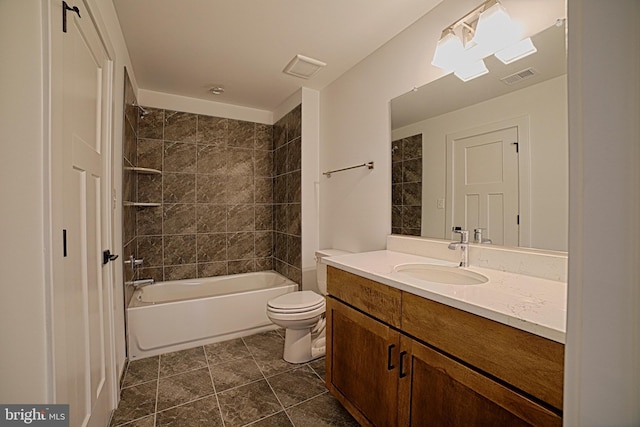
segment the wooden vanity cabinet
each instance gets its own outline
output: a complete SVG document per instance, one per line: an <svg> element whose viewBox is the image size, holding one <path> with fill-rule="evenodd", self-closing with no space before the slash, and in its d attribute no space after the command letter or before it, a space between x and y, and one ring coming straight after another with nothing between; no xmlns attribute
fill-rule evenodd
<svg viewBox="0 0 640 427"><path fill-rule="evenodd" d="M397 363L400 335L393 327L400 327L401 291L330 267L332 294L344 301L349 301L363 311L374 314L374 318L350 307L333 297L327 298L326 314L327 324L327 360L327 366L330 370L326 377L327 387L358 421L362 425L392 426L396 424L398 386L397 377L398 367ZM347 279L350 286L335 286L336 282Z"/></svg>
<svg viewBox="0 0 640 427"><path fill-rule="evenodd" d="M507 426L511 427L524 426L562 426L562 420L560 416L473 369L417 341L402 335L400 348L405 352L401 370L399 374L399 399L398 426L431 426L435 427L448 426Z"/></svg>
<svg viewBox="0 0 640 427"><path fill-rule="evenodd" d="M356 419L362 425L391 426L396 425L396 415L398 411L398 379L397 359L399 344L399 333L388 326L345 305L332 298L327 299L327 331L331 330L335 332L327 341L327 356L331 358L326 379L329 389Z"/></svg>
<svg viewBox="0 0 640 427"><path fill-rule="evenodd" d="M411 301L414 310L409 333L402 329L406 293L379 283L330 267L328 279L327 320L327 369L326 384L329 390L363 426L562 426L560 412L504 381L436 347L420 338L422 331L418 328L415 301ZM396 310L375 316L368 313L367 307L379 312L391 308ZM492 337L484 335L482 339L490 342ZM533 368L540 369L542 364Z"/></svg>
<svg viewBox="0 0 640 427"><path fill-rule="evenodd" d="M562 409L564 345L530 333L433 301L408 293L402 293L402 331L450 356L522 392L550 405L558 410Z"/></svg>

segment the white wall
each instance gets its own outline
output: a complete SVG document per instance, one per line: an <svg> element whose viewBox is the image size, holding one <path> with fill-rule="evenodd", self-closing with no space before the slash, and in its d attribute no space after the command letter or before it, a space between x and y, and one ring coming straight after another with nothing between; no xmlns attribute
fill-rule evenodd
<svg viewBox="0 0 640 427"><path fill-rule="evenodd" d="M619 0L612 2L569 0L569 136L570 158L570 227L567 341L565 356L565 426L636 426L640 425L640 253L640 50L640 29L636 23L640 13L640 3L636 0Z"/></svg>
<svg viewBox="0 0 640 427"><path fill-rule="evenodd" d="M562 76L484 102L403 127L392 132L393 140L421 133L423 137L423 235L443 239L451 237L445 228L445 209L437 209L436 199L446 199L446 136L508 119L526 116L529 125L528 140L530 157L528 166L523 170L530 170L530 210L528 214L531 239L529 247L566 251L568 242L568 167L567 102L566 76Z"/></svg>
<svg viewBox="0 0 640 427"><path fill-rule="evenodd" d="M45 289L44 217L43 122L44 83L43 60L44 41L43 26L43 1L3 0L0 4L0 58L2 58L0 86L0 196L0 265L2 293L0 306L0 403L45 403L50 397L51 390L47 383L50 373L47 337L47 299Z"/></svg>
<svg viewBox="0 0 640 427"><path fill-rule="evenodd" d="M358 251L384 248L386 235L391 231L391 193L390 124L389 100L442 76L442 71L430 65L436 44L443 28L456 21L478 5L477 0L446 0L422 18L321 91L320 166L321 171L375 161L375 170L358 169L320 179L321 216L320 221L320 246ZM526 34L532 35L554 24L557 18L565 16L563 0L550 0L538 1L535 8L527 7L527 0L507 0L503 2L513 17L526 22Z"/></svg>
<svg viewBox="0 0 640 427"><path fill-rule="evenodd" d="M302 288L317 291L315 252L319 247L319 155L318 157L320 138L319 133L320 111L320 96L318 91L302 87L302 148L301 193L302 247Z"/></svg>

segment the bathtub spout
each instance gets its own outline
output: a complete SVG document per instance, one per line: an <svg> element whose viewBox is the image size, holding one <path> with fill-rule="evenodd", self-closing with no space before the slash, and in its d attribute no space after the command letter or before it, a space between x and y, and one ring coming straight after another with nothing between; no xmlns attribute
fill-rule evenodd
<svg viewBox="0 0 640 427"><path fill-rule="evenodd" d="M137 289L146 286L151 285L155 283L155 281L152 277L148 279L144 279L136 280L125 282L125 285L130 285Z"/></svg>

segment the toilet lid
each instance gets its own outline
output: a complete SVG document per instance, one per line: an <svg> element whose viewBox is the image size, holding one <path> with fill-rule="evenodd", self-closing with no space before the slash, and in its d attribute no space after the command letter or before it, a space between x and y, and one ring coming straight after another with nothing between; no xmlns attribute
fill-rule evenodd
<svg viewBox="0 0 640 427"><path fill-rule="evenodd" d="M268 306L279 311L290 311L311 310L323 305L325 301L324 297L312 291L302 291L298 292L291 292L273 299L268 302Z"/></svg>
<svg viewBox="0 0 640 427"><path fill-rule="evenodd" d="M312 306L306 306L296 309L285 309L275 308L269 305L268 304L267 310L269 313L288 314L294 314L311 313L319 309L324 312L326 305L324 301Z"/></svg>

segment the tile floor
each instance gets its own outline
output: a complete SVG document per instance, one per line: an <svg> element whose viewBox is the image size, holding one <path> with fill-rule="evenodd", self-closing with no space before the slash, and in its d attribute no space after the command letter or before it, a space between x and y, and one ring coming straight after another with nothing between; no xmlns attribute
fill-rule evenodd
<svg viewBox="0 0 640 427"><path fill-rule="evenodd" d="M111 420L110 427L182 427L253 426L257 427L290 426L302 427L327 426L359 426L356 422L327 390L324 384L325 362L324 358L300 365L289 364L282 359L284 330L277 330L130 362L124 377L120 403Z"/></svg>

